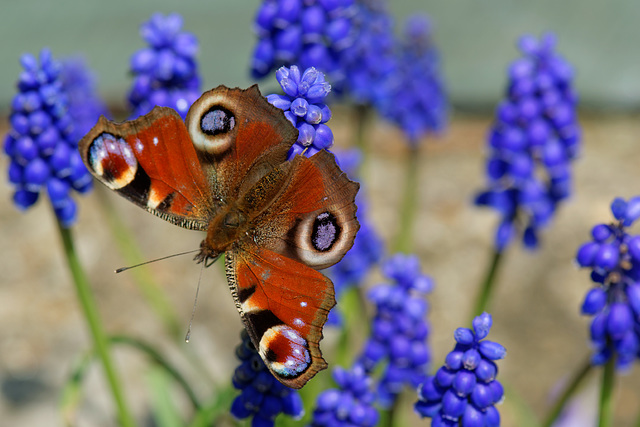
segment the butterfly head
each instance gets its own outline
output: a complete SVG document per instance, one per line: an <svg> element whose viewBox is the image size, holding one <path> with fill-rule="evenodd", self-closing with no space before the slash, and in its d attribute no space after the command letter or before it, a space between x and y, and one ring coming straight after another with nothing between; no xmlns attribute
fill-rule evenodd
<svg viewBox="0 0 640 427"><path fill-rule="evenodd" d="M222 253L214 251L211 247L206 244L206 240L203 240L200 246L200 250L198 254L193 258L198 264L203 263L205 267L208 267L215 263Z"/></svg>

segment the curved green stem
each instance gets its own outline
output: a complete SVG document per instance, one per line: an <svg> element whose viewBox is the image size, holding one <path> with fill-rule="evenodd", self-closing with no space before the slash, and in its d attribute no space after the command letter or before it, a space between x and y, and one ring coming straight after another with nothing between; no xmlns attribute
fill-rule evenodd
<svg viewBox="0 0 640 427"><path fill-rule="evenodd" d="M142 352L162 369L180 385L191 402L195 410L199 411L202 406L197 396L189 384L179 371L149 344L134 338L126 336L119 335L108 337L109 341L112 345L128 345ZM61 402L62 411L65 424L69 426L73 425L72 420L74 413L80 399L80 387L92 362L97 356L96 352L93 348L91 351L87 351L76 364L63 390Z"/></svg>
<svg viewBox="0 0 640 427"><path fill-rule="evenodd" d="M477 316L481 314L487 310L492 293L495 288L495 280L502 256L502 252L496 249L494 249L493 255L479 293L477 297L471 317L471 321Z"/></svg>
<svg viewBox="0 0 640 427"><path fill-rule="evenodd" d="M229 386L215 394L211 401L199 410L189 425L189 427L206 427L214 425L231 425L231 423L223 423L217 422L219 418L226 417L231 418L229 414L229 409L237 393L235 389L230 384Z"/></svg>
<svg viewBox="0 0 640 427"><path fill-rule="evenodd" d="M599 416L598 427L607 427L612 426L613 414L613 392L615 380L615 366L616 362L615 351L613 353L605 365L603 371L601 390L599 405Z"/></svg>
<svg viewBox="0 0 640 427"><path fill-rule="evenodd" d="M71 271L78 298L93 339L94 346L102 364L118 413L119 422L121 426L130 427L135 426L134 420L126 404L126 400L110 354L108 340L104 332L98 312L97 305L95 301L86 275L81 266L75 250L70 229L64 228L56 217L58 227L62 240L67 261Z"/></svg>
<svg viewBox="0 0 640 427"><path fill-rule="evenodd" d="M406 166L406 172L403 197L401 207L399 222L400 229L394 247L394 252L410 253L413 248L413 234L414 224L418 203L417 199L418 191L418 168L420 155L419 146L413 144L409 146L408 155Z"/></svg>
<svg viewBox="0 0 640 427"><path fill-rule="evenodd" d="M143 266L130 270L134 278L134 282L150 306L160 318L169 334L180 343L184 342L185 329L166 294L158 285L151 275L146 267ZM128 265L135 265L145 262L136 242L128 231L111 201L110 194L100 186L96 191L103 211L120 253ZM211 381L213 381L207 370L204 366L201 359L191 350L190 346L179 346L195 367L199 370L199 374Z"/></svg>
<svg viewBox="0 0 640 427"><path fill-rule="evenodd" d="M196 410L201 409L201 404L193 389L179 371L172 365L154 348L148 344L138 339L121 335L111 337L111 342L115 344L123 344L131 346L146 354L151 360L163 369L181 386Z"/></svg>
<svg viewBox="0 0 640 427"><path fill-rule="evenodd" d="M556 401L543 422L542 427L550 427L555 421L570 398L573 396L580 385L584 380L592 369L591 359L589 356L579 367L576 371L560 397Z"/></svg>

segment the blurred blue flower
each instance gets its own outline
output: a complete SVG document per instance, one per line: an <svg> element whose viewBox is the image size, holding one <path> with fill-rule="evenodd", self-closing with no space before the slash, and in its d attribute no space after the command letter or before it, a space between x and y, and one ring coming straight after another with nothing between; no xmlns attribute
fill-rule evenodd
<svg viewBox="0 0 640 427"><path fill-rule="evenodd" d="M419 389L419 399L415 406L416 411L423 417L432 417L432 426L489 427L496 427L500 425L500 416L494 404L502 402L504 392L503 387L496 379L498 371L495 361L505 357L506 351L502 345L485 339L492 325L491 315L484 313L473 320L473 330L466 328L458 328L454 334L456 344L453 350L446 356L444 365L434 375L429 377Z"/></svg>
<svg viewBox="0 0 640 427"><path fill-rule="evenodd" d="M297 65L304 69L314 67L330 76L331 81L337 84L343 80L344 76L339 64L339 57L343 51L353 43L352 17L354 0L264 0L256 14L254 27L258 40L252 59L251 71L254 78L263 78L281 66Z"/></svg>
<svg viewBox="0 0 640 427"><path fill-rule="evenodd" d="M49 49L43 49L40 53L40 62L31 54L23 54L20 61L24 69L20 76L17 84L18 92L13 99L10 118L10 129L4 141L4 152L11 158L8 170L9 181L14 187L13 202L19 209L26 210L38 200L41 191L46 191L58 218L64 227L70 227L75 221L77 214L77 206L71 195L72 190L82 193L88 192L92 187L92 178L82 162L78 150L73 118L69 112L69 95L66 91L61 77L62 65L54 59Z"/></svg>
<svg viewBox="0 0 640 427"><path fill-rule="evenodd" d="M274 426L276 416L282 413L299 420L304 414L303 403L297 391L282 384L274 378L255 349L245 329L242 330L242 342L236 349L236 355L241 362L240 366L235 370L232 381L235 388L241 391L240 395L236 397L232 404L231 413L235 418L242 419L252 417L252 426L269 427Z"/></svg>
<svg viewBox="0 0 640 427"><path fill-rule="evenodd" d="M604 364L615 352L617 356L616 362L619 369L629 368L635 359L640 356L640 235L630 235L627 230L640 216L640 195L626 201L620 198L614 199L611 208L615 221L610 224L598 224L592 228L592 240L581 245L575 258L579 266L591 269L591 279L598 285L587 293L581 309L582 313L593 317L590 330L592 343L595 353L592 358L592 363L596 365Z"/></svg>
<svg viewBox="0 0 640 427"><path fill-rule="evenodd" d="M405 134L410 144L417 145L422 137L430 133L437 133L443 130L447 123L448 109L448 100L441 75L439 54L432 40L432 27L427 15L412 15L405 22L404 37L398 42L395 70L386 73L386 78L377 84L382 85L383 94L377 97L375 106L382 116L398 126Z"/></svg>
<svg viewBox="0 0 640 427"><path fill-rule="evenodd" d="M373 404L375 396L372 390L372 380L362 366L356 364L351 370L346 370L340 367L333 368L333 376L338 388L325 390L318 397L311 424L312 427L372 427L377 424L379 415Z"/></svg>
<svg viewBox="0 0 640 427"><path fill-rule="evenodd" d="M372 324L371 335L367 341L359 360L368 373L373 372L380 363L387 363L378 385L377 396L378 402L384 407L389 407L405 386L416 388L426 380L431 356L427 342L429 327L425 319L428 307L423 297L432 290L433 285L431 277L422 274L417 256L410 256L398 254L387 260L383 265L383 273L396 283L379 285L371 289L368 296L377 309Z"/></svg>
<svg viewBox="0 0 640 427"><path fill-rule="evenodd" d="M362 187L356 196L357 214L360 228L356 236L353 246L347 253L342 260L326 271L334 283L335 293L338 304L330 311L327 324L334 325L341 325L340 310L340 296L350 287L360 285L373 266L381 260L384 254L384 243L369 220L366 199L366 193ZM336 159L342 170L352 179L356 179L356 170L360 162L361 154L358 148L336 152Z"/></svg>
<svg viewBox="0 0 640 427"><path fill-rule="evenodd" d="M298 67L294 65L289 68L283 67L277 70L276 75L277 80L284 92L284 95L272 94L267 96L268 102L282 110L289 121L297 128L299 133L297 141L290 149L288 158L292 159L295 155L300 154L310 157L322 149L328 149L333 145L334 139L332 131L325 123L331 118L331 112L324 100L331 90L331 85L326 81L323 73L312 67L307 69L302 74Z"/></svg>
<svg viewBox="0 0 640 427"><path fill-rule="evenodd" d="M109 113L106 105L97 93L96 84L96 79L91 71L86 65L83 57L73 57L62 60L62 68L61 77L63 89L67 94L69 102L69 113L74 124L72 138L76 142L80 140L96 123L98 118L102 115L107 116Z"/></svg>
<svg viewBox="0 0 640 427"><path fill-rule="evenodd" d="M572 183L571 162L579 155L580 129L576 114L577 96L572 87L573 71L570 65L554 51L556 42L554 35L547 34L539 42L532 36L521 37L519 46L524 56L513 62L509 70L509 81L506 99L499 104L494 122L489 133L487 167L488 189L478 194L475 200L475 205L488 206L498 211L502 217L495 236L495 246L500 252L513 240L519 228L523 228L523 242L527 248L537 248L539 230L550 222L560 202L570 196Z"/></svg>
<svg viewBox="0 0 640 427"><path fill-rule="evenodd" d="M197 69L196 56L198 49L198 41L193 34L180 31L183 24L182 17L176 13L165 16L156 12L140 29L140 35L150 45L133 54L130 61L130 65L134 78L128 97L128 100L133 111L132 118L148 113L155 106L166 106L175 109L184 119L192 103L201 95L200 80Z"/></svg>
<svg viewBox="0 0 640 427"><path fill-rule="evenodd" d="M353 44L340 56L341 65L346 75L346 79L344 91L356 104L365 105L377 105L383 100L389 85L388 81L397 81L394 76L397 71L397 40L393 33L393 20L386 7L386 1L373 0L361 1L355 2L355 12L353 16L353 23L355 36Z"/></svg>

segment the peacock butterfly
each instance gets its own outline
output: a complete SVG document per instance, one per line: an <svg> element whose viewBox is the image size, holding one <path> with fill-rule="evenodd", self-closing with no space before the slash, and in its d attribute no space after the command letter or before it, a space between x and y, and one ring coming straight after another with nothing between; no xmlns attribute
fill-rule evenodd
<svg viewBox="0 0 640 427"><path fill-rule="evenodd" d="M246 90L218 87L203 94L191 107L184 122L176 111L166 107L156 107L146 115L124 123L113 123L102 117L78 145L85 165L98 180L130 201L169 222L188 229L207 231L195 260L209 265L224 253L226 274L233 299L252 342L273 375L282 383L293 388L300 388L319 371L328 367L318 347L330 308L336 305L332 281L318 271L337 263L351 247L359 227L354 199L359 188L359 183L350 181L339 168L332 153L322 150L309 158L299 155L287 162L287 153L297 138L297 131L280 110L268 103L255 85Z"/></svg>

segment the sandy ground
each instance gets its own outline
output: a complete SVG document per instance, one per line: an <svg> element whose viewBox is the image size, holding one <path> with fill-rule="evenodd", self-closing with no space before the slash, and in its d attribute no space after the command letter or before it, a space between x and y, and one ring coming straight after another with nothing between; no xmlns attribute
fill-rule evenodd
<svg viewBox="0 0 640 427"><path fill-rule="evenodd" d="M491 310L495 322L490 338L507 346L507 357L500 365L500 378L508 385L507 400L501 409L505 426L516 426L514 413L519 399L529 403L539 416L545 413L551 394L588 354L588 321L578 313L582 298L590 285L587 271L579 271L571 261L578 246L589 237L591 225L610 220L609 205L614 196L629 197L640 193L640 117L584 117L584 151L576 166L576 193L560 211L552 227L543 234L542 250L531 254L517 245L507 254ZM76 363L91 343L76 300L57 231L47 203L40 203L23 215L10 204L11 191L2 172L0 219L3 242L0 251L0 381L3 385L0 401L0 426L64 425L58 406L61 389ZM472 195L483 185L483 141L490 118L455 116L447 134L440 140L426 141L420 156L419 214L416 221L415 250L422 260L424 271L433 276L437 287L429 298L434 366L440 365L453 344L453 329L467 325L471 301L488 262L496 214L471 206ZM126 333L158 345L193 381L200 396L207 397L213 388L179 348L186 345L171 339L135 285L132 274L113 275L113 269L125 264L109 231L96 194L79 199L80 215L74 232L81 261L90 276L105 327L111 333ZM236 364L232 349L236 345L241 325L220 270L211 267L203 276L190 350L204 361L204 372L215 381L226 383ZM371 153L367 186L372 220L387 243L396 233L406 148L397 132L382 124L371 125ZM198 247L202 234L183 230L151 216L112 194L110 199L138 243L145 260ZM187 256L152 264L148 269L168 297L186 330L200 270ZM136 352L120 348L114 353L127 389L127 396L138 418L144 419L148 411L149 365ZM111 406L99 368L90 369L78 415L78 426L110 426ZM616 397L617 426L631 425L637 415L640 398L640 375L637 367L618 381ZM582 413L595 412L597 376L593 376L582 394ZM333 119L338 143L350 140L348 122ZM323 343L330 348L336 337L330 331ZM405 425L418 424L416 417L408 415ZM372 273L369 285L380 280L379 272ZM6 170L7 160L2 156L0 169ZM185 400L176 392L176 402Z"/></svg>

